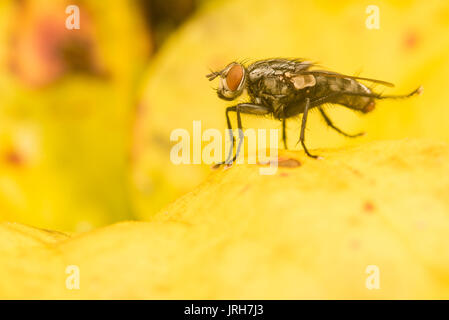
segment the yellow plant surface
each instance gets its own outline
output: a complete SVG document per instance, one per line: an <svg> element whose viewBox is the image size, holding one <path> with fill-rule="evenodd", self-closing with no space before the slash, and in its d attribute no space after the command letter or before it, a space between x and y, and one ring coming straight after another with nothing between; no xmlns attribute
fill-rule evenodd
<svg viewBox="0 0 449 320"><path fill-rule="evenodd" d="M209 82L205 76L211 70L220 70L232 61L252 61L274 57L297 57L316 62L323 68L350 75L357 75L393 82L396 88L377 86L373 90L387 94L404 94L423 84L424 95L405 101L380 101L373 112L362 117L343 107L326 106L335 124L350 133L366 131L366 137L350 140L327 128L319 113L313 111L308 118L307 143L310 148L330 148L364 143L368 141L414 137L449 141L447 125L449 121L449 91L445 89L449 72L449 2L442 0L418 1L380 0L373 3L361 1L236 0L210 2L172 37L161 50L148 69L147 79L142 88L142 95L135 131L132 180L134 201L140 218L147 218L164 205L203 181L210 171L208 165L174 165L169 160L170 148L177 142L169 142L170 133L176 128L187 129L193 138L192 120L202 120L202 130L213 128L221 130L226 129L225 110L227 106L246 101L246 96L234 102L219 100L213 88L218 86L218 81ZM243 123L244 128L281 128L281 123L244 115ZM294 148L299 135L300 117L287 121L290 148ZM379 8L379 29L367 29L371 11L366 11L371 4ZM231 113L232 123L236 126L235 114Z"/></svg>
<svg viewBox="0 0 449 320"><path fill-rule="evenodd" d="M150 298L154 299L175 298L277 299L318 298L449 298L449 144L427 140L402 139L393 141L371 142L358 146L318 150L326 159L319 161L307 158L302 151L280 152L276 175L259 175L260 165L236 165L218 170L199 187L176 201L148 222L124 222L74 236L8 223L0 224L0 298ZM370 287L369 269L378 267L379 287Z"/></svg>

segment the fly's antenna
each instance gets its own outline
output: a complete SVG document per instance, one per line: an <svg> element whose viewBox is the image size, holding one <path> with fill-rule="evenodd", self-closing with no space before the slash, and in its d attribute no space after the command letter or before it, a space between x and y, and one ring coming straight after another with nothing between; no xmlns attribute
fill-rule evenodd
<svg viewBox="0 0 449 320"><path fill-rule="evenodd" d="M206 75L206 76L210 82L211 81L213 80L220 75L220 72L218 72L210 70L211 72L211 73Z"/></svg>

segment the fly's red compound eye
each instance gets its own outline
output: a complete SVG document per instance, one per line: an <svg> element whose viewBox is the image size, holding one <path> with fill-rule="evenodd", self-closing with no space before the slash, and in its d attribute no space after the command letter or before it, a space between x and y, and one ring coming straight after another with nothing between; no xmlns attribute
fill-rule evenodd
<svg viewBox="0 0 449 320"><path fill-rule="evenodd" d="M229 70L226 76L226 82L227 86L230 91L234 91L237 90L242 80L244 73L243 67L238 64L234 64Z"/></svg>

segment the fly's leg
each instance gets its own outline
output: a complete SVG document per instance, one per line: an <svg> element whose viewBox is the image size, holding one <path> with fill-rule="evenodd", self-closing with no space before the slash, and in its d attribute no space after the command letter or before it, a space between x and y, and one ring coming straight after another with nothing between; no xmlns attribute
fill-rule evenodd
<svg viewBox="0 0 449 320"><path fill-rule="evenodd" d="M423 87L421 86L419 87L408 94L400 95L384 95L373 93L362 93L348 92L344 92L344 95L356 96L369 97L377 99L399 99L408 98L418 94L421 94L423 91Z"/></svg>
<svg viewBox="0 0 449 320"><path fill-rule="evenodd" d="M308 111L310 104L310 100L311 99L307 98L305 100L305 106L303 114L301 127L300 138L298 142L301 142L303 148L305 152L309 157L317 159L320 156L314 155L313 155L310 153L305 145L305 131L307 119Z"/></svg>
<svg viewBox="0 0 449 320"><path fill-rule="evenodd" d="M235 138L233 134L231 120L230 122L229 112L238 110L237 109L237 106L233 106L231 107L227 107L226 110L225 114L226 116L227 126L229 134L230 140L232 143L229 149L228 154L225 161L222 161L214 165L214 167L218 167L223 164L228 163L229 163L229 159L232 157L233 151L233 147L235 143Z"/></svg>
<svg viewBox="0 0 449 320"><path fill-rule="evenodd" d="M227 164L232 164L237 158L240 152L241 146L243 142L244 138L242 123L241 118L241 109L238 105L236 109L238 127L239 139L238 146L237 144L236 152L234 156L230 162L228 157L227 161Z"/></svg>
<svg viewBox="0 0 449 320"><path fill-rule="evenodd" d="M282 136L284 147L287 150L288 149L287 144L286 127L286 119L284 115L284 118L282 120Z"/></svg>
<svg viewBox="0 0 449 320"><path fill-rule="evenodd" d="M229 116L229 112L234 111L237 113L237 120L239 132L239 140L234 157L232 155L233 148L234 142L231 146L227 156L226 160L218 163L214 166L216 168L223 164L232 164L237 158L240 152L241 146L243 142L244 137L242 124L241 117L241 113L259 115L264 115L268 114L272 112L272 110L264 106L253 104L247 103L243 103L235 106L229 107L226 110L226 115L228 128L231 141L235 141Z"/></svg>
<svg viewBox="0 0 449 320"><path fill-rule="evenodd" d="M233 147L235 144L235 138L233 134L231 120L230 122L229 112L232 111L236 111L236 106L234 106L226 108L226 116L227 126L230 138L230 141L232 141L232 143L230 147L228 155L226 158L227 160L223 162L219 163L221 164L223 164L225 163L232 157Z"/></svg>
<svg viewBox="0 0 449 320"><path fill-rule="evenodd" d="M334 125L331 119L330 119L320 105L318 108L327 125L339 133L347 137L353 138L361 136L365 134L365 132L361 132L356 134L350 134L346 133Z"/></svg>

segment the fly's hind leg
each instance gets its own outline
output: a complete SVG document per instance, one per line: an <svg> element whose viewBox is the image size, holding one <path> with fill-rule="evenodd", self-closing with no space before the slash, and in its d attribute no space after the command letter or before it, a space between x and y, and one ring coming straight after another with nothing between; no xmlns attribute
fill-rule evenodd
<svg viewBox="0 0 449 320"><path fill-rule="evenodd" d="M339 133L347 137L354 138L361 136L365 134L365 132L361 132L356 134L349 134L343 131L334 125L332 121L325 112L321 106L318 107L318 108L327 125Z"/></svg>
<svg viewBox="0 0 449 320"><path fill-rule="evenodd" d="M385 95L374 93L363 93L347 92L343 93L346 95L355 96L368 97L378 99L402 99L412 97L412 96L421 94L423 92L423 88L424 87L420 86L418 88L407 94L401 95Z"/></svg>
<svg viewBox="0 0 449 320"><path fill-rule="evenodd" d="M284 148L287 150L288 149L287 144L286 127L286 120L285 116L282 120L282 138L284 146Z"/></svg>
<svg viewBox="0 0 449 320"><path fill-rule="evenodd" d="M267 107L254 104L246 103L242 103L235 106L229 107L226 110L226 114L228 129L231 141L236 141L233 134L232 127L229 117L229 112L234 111L237 113L237 120L239 132L239 141L237 146L235 155L232 157L234 142L231 146L227 156L226 160L218 163L213 167L217 168L223 164L232 164L237 158L240 152L241 146L243 142L244 137L242 124L241 117L241 113L259 115L265 115L271 113L271 109L267 108Z"/></svg>
<svg viewBox="0 0 449 320"><path fill-rule="evenodd" d="M308 113L308 111L310 104L310 100L311 99L307 98L305 100L305 106L303 114L301 127L300 138L298 142L299 143L300 141L305 152L309 157L317 159L320 158L319 156L311 154L305 145L305 131Z"/></svg>

